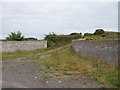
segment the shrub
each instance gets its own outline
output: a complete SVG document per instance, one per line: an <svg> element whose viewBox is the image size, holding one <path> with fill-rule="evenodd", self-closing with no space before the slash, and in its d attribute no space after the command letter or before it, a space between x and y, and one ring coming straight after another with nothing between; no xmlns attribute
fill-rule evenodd
<svg viewBox="0 0 120 90"><path fill-rule="evenodd" d="M53 47L58 47L69 43L72 41L70 40L76 39L81 37L80 33L79 35L74 34L76 35L58 35L53 32L51 33L50 33L47 35L46 35L44 39L47 40L48 44L48 47L55 48Z"/></svg>
<svg viewBox="0 0 120 90"><path fill-rule="evenodd" d="M18 33L14 32L10 32L12 33L7 36L9 37L6 37L6 40L15 41L13 40L17 41L21 41L24 40L24 35L23 37L20 31L16 32Z"/></svg>
<svg viewBox="0 0 120 90"><path fill-rule="evenodd" d="M102 29L97 29L94 33L94 35L100 35L104 34L105 31Z"/></svg>
<svg viewBox="0 0 120 90"><path fill-rule="evenodd" d="M37 38L30 37L28 38L24 38L24 40L37 40Z"/></svg>
<svg viewBox="0 0 120 90"><path fill-rule="evenodd" d="M84 33L84 36L92 36L94 34L90 33Z"/></svg>

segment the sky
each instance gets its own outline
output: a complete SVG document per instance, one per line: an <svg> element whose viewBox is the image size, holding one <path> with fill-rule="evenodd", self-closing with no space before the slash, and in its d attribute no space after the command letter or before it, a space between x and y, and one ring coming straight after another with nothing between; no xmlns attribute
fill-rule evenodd
<svg viewBox="0 0 120 90"><path fill-rule="evenodd" d="M69 34L73 32L79 32L83 33L88 32L93 33L96 29L101 28L107 31L118 31L118 2L78 2L77 0L73 2L72 0L68 2L69 1L63 2L38 2L27 2L29 1L23 2L15 2L14 0L11 2L7 2L9 1L5 0L1 3L0 4L0 27L2 30L0 33L2 33L2 35L0 35L0 38L4 38L3 39L11 33L9 32L18 31L19 29L24 36L29 37L34 37L42 40L46 33L47 34L51 32L54 32L58 34Z"/></svg>

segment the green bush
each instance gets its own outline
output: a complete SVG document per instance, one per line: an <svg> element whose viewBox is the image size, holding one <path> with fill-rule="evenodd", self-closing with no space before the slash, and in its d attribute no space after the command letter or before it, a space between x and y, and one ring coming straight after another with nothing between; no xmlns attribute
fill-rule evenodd
<svg viewBox="0 0 120 90"><path fill-rule="evenodd" d="M24 40L37 40L37 38L30 37L28 38L24 38Z"/></svg>
<svg viewBox="0 0 120 90"><path fill-rule="evenodd" d="M119 76L117 75L108 74L106 77L106 80L110 82L112 85L119 86L120 88L120 85Z"/></svg>
<svg viewBox="0 0 120 90"><path fill-rule="evenodd" d="M81 35L76 34L78 35L74 34L76 35L58 35L53 32L51 33L50 33L47 35L46 35L44 39L47 40L48 44L48 47L52 48L57 47L68 44L69 43L74 39L77 39L81 37Z"/></svg>
<svg viewBox="0 0 120 90"><path fill-rule="evenodd" d="M94 35L101 35L105 33L106 32L102 29L97 29L94 33Z"/></svg>
<svg viewBox="0 0 120 90"><path fill-rule="evenodd" d="M12 33L7 36L9 37L6 37L6 40L13 41L20 41L24 40L24 35L23 37L20 31L16 32L18 33L14 32L10 32Z"/></svg>
<svg viewBox="0 0 120 90"><path fill-rule="evenodd" d="M72 33L69 35L74 35L81 36L83 34L81 33Z"/></svg>
<svg viewBox="0 0 120 90"><path fill-rule="evenodd" d="M92 36L94 34L90 33L84 33L84 36Z"/></svg>

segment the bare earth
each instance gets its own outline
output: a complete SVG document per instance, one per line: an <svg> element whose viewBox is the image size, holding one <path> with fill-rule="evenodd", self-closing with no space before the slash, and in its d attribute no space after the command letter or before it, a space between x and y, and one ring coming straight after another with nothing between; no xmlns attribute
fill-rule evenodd
<svg viewBox="0 0 120 90"><path fill-rule="evenodd" d="M3 80L2 85L3 83L2 87L5 88L98 88L107 87L105 86L96 80L92 79L88 77L80 77L82 78L78 77L70 76L71 75L67 76L66 75L62 76L58 76L59 73L54 74L54 73L49 76L50 75L46 75L47 72L46 72L44 68L39 68L32 64L36 61L30 60L24 60L17 58L19 59L13 60L3 60L2 65L2 82Z"/></svg>

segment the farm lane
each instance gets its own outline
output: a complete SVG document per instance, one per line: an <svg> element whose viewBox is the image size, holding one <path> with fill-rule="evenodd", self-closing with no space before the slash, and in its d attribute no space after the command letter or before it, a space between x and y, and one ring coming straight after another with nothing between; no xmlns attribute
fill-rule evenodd
<svg viewBox="0 0 120 90"><path fill-rule="evenodd" d="M24 63L28 61L26 61L18 59L14 60L3 60L2 65L2 82L3 80L2 84L3 88L97 88L104 87L101 83L97 81L87 77L78 78L71 76L68 77L64 76L62 78L58 78L57 76L49 78L46 78L45 76L45 72L43 68L43 70L34 66L33 64L32 66L32 61L31 59L31 63Z"/></svg>

